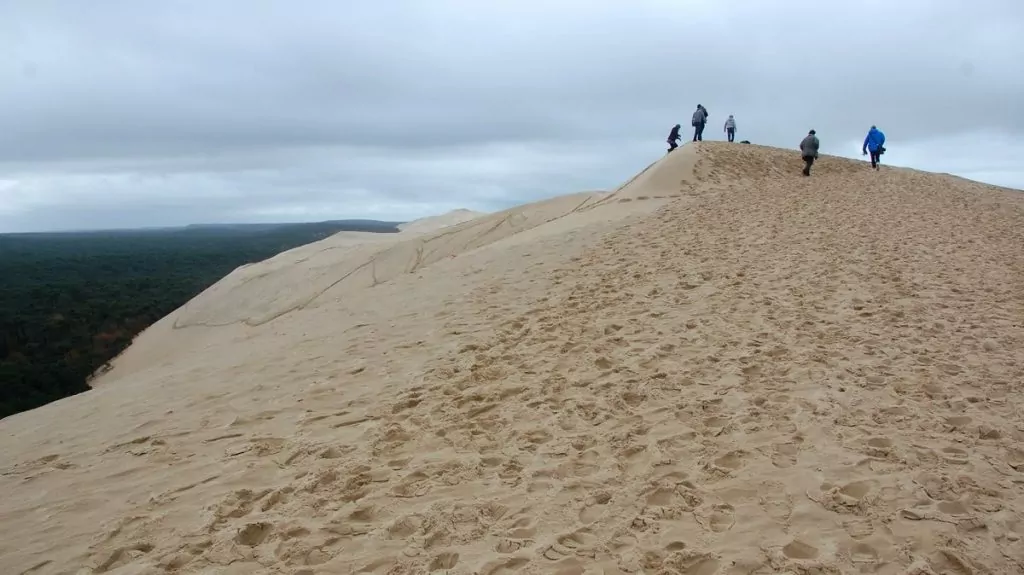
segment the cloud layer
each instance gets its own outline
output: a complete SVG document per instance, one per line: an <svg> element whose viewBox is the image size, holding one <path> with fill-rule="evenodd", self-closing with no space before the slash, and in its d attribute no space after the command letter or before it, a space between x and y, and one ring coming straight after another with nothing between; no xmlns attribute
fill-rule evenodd
<svg viewBox="0 0 1024 575"><path fill-rule="evenodd" d="M826 153L859 156L859 140L873 122L888 133L890 163L949 172L1023 188L1024 76L1013 72L1024 59L1024 3L1007 0L908 0L897 3L869 0L762 2L640 0L633 2L495 2L394 0L386 3L194 1L164 2L7 0L0 35L0 231L175 225L215 221L287 221L355 217L409 219L458 207L490 210L559 193L613 187L663 153L668 127L686 121L698 102L711 111L708 134L717 138L727 113L736 114L741 138L791 148L811 126L817 130Z"/></svg>

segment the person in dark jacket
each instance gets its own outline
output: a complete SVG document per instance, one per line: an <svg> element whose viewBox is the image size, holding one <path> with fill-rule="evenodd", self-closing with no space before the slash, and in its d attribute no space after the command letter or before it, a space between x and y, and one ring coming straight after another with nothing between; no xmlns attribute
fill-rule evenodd
<svg viewBox="0 0 1024 575"><path fill-rule="evenodd" d="M885 150L883 145L885 141L885 136L883 132L878 130L876 126L872 125L864 141L862 148L863 155L867 155L870 150L872 168L876 170L880 169L880 156Z"/></svg>
<svg viewBox="0 0 1024 575"><path fill-rule="evenodd" d="M819 139L816 136L816 132L812 129L805 138L800 142L800 147L802 158L806 164L802 172L804 176L810 176L810 171L811 167L818 156L818 152L820 145Z"/></svg>
<svg viewBox="0 0 1024 575"><path fill-rule="evenodd" d="M707 111L702 105L698 104L697 108L692 117L692 124L695 128L694 132L693 141L702 141L702 134L707 121L708 115L709 115Z"/></svg>
<svg viewBox="0 0 1024 575"><path fill-rule="evenodd" d="M677 143L675 143L681 139L680 133L681 127L680 123L673 126L667 140L669 147L668 152L672 151L678 147Z"/></svg>

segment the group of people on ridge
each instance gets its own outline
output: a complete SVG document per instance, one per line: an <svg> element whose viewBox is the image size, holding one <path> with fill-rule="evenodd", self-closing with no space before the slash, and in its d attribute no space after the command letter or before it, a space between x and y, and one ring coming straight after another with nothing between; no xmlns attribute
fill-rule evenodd
<svg viewBox="0 0 1024 575"><path fill-rule="evenodd" d="M868 132L862 145L862 156L870 153L871 167L876 170L880 170L880 157L885 151L885 134L873 124ZM815 132L812 128L799 145L805 166L802 172L804 176L810 176L810 169L817 157L820 144Z"/></svg>
<svg viewBox="0 0 1024 575"><path fill-rule="evenodd" d="M702 141L702 137L709 115L708 110L699 104L692 117L691 123L694 128L694 132L692 141ZM681 128L681 124L676 124L672 129L667 140L669 147L669 153L678 147L676 142L681 140L680 132ZM725 123L724 128L729 142L733 142L735 137L736 129L736 123L733 115L729 115Z"/></svg>
<svg viewBox="0 0 1024 575"><path fill-rule="evenodd" d="M864 141L862 148L862 155L870 155L872 169L880 169L880 157L885 151L885 134L875 126L872 125ZM805 166L802 172L804 176L810 176L810 168L818 157L820 142L816 135L816 131L812 129L801 142L799 147ZM693 142L702 141L702 136L709 115L707 109L699 104L692 117L691 123L694 128ZM678 147L677 143L681 138L680 134L681 124L676 124L672 128L667 139L669 153ZM726 120L723 128L729 142L734 142L736 131L736 121L731 113Z"/></svg>

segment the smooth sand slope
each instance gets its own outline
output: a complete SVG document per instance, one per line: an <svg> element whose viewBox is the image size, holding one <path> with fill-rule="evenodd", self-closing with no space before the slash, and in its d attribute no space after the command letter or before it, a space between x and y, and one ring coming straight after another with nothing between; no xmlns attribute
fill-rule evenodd
<svg viewBox="0 0 1024 575"><path fill-rule="evenodd" d="M0 421L0 573L562 573L664 573L693 575L785 573L980 574L1024 571L1024 196L952 177L888 168L877 174L861 162L824 157L806 180L797 153L753 146L706 143L679 148L612 193L574 194L447 226L374 238L334 237L237 271L144 333L91 392Z"/></svg>
<svg viewBox="0 0 1024 575"><path fill-rule="evenodd" d="M458 224L485 215L484 213L465 209L456 209L442 215L427 217L401 224L397 227L403 232L408 233L430 233L442 228Z"/></svg>

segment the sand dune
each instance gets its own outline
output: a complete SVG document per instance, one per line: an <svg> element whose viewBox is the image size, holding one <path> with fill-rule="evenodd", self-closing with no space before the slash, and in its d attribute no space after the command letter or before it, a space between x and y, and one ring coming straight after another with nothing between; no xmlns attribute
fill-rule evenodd
<svg viewBox="0 0 1024 575"><path fill-rule="evenodd" d="M826 157L805 180L797 153L756 146L706 143L679 148L615 191L560 197L436 229L371 238L342 234L236 271L146 332L90 392L1 421L0 571L4 573L667 573L692 575L786 573L978 574L1024 572L1024 238L1024 196L965 180Z"/></svg>
<svg viewBox="0 0 1024 575"><path fill-rule="evenodd" d="M422 218L401 224L397 227L406 234L435 232L440 229L461 223L485 215L484 213L465 209L457 209L437 216L433 216Z"/></svg>

